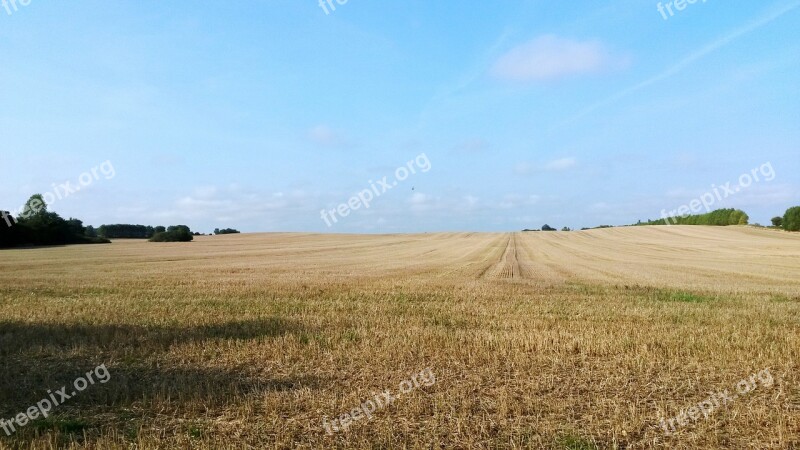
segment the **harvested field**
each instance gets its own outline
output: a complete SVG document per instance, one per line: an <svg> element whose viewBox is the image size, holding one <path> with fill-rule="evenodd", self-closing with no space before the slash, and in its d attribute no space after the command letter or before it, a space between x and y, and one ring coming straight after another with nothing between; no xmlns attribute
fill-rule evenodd
<svg viewBox="0 0 800 450"><path fill-rule="evenodd" d="M0 261L0 418L11 418L102 363L109 369L108 383L95 383L52 410L50 417L35 421L6 436L0 428L0 446L14 448L627 448L800 448L800 235L745 227L669 227L618 228L569 232L372 235L264 234L199 237L189 244L118 241L108 245L6 250ZM351 411L380 392L393 389L428 367L436 382L420 385L339 432L327 433L324 423ZM723 390L736 392L739 381L767 372L748 391L666 434L660 424Z"/></svg>

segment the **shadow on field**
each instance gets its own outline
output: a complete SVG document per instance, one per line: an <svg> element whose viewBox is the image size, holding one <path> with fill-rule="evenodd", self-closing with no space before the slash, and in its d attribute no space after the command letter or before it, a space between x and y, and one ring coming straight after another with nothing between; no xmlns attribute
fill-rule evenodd
<svg viewBox="0 0 800 450"><path fill-rule="evenodd" d="M295 322L271 318L194 327L33 323L0 320L0 418L10 418L48 397L48 390L55 392L65 385L67 395L75 390L73 381L91 371L97 381L53 410L54 416L81 407L98 408L107 412L130 410L130 406L158 402L183 411L191 407L225 405L250 394L268 391L286 391L318 385L317 380L309 377L281 378L264 377L262 369L248 365L215 367L214 361L222 358L229 348L227 344L195 348L186 356L193 361L181 364L180 351L172 346L222 340L263 340L302 332ZM98 381L105 377L94 374L95 368L104 363L110 375L105 384ZM197 363L198 353L202 353L203 363Z"/></svg>
<svg viewBox="0 0 800 450"><path fill-rule="evenodd" d="M263 337L273 337L296 332L300 327L285 320L271 318L191 327L179 326L144 326L138 325L33 323L18 321L0 321L0 358L6 358L21 353L26 353L31 349L41 349L53 347L57 350L80 348L89 346L99 349L118 349L128 351L140 349L155 350L164 350L173 345L215 339L232 339L245 340Z"/></svg>

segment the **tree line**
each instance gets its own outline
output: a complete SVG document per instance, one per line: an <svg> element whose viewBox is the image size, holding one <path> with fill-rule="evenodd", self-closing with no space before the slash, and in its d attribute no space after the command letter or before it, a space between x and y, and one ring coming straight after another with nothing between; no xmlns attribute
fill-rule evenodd
<svg viewBox="0 0 800 450"><path fill-rule="evenodd" d="M728 209L719 209L705 214L671 217L654 220L640 221L632 226L669 225L696 225L719 226L744 225L749 224L749 217L744 211L737 209L730 208ZM787 209L783 216L776 216L771 219L773 227L783 229L787 231L796 232L800 231L800 205ZM541 227L541 231L558 231L557 229L546 224ZM594 228L582 228L581 230L597 229L602 228L610 228L610 225L602 225ZM540 231L539 229L524 229L523 232ZM571 231L569 227L565 227L560 231ZM755 226L761 226L756 223Z"/></svg>
<svg viewBox="0 0 800 450"><path fill-rule="evenodd" d="M231 228L227 228L223 229L216 228L213 233L215 234L213 235L235 234L239 234L241 232L239 231Z"/></svg>
<svg viewBox="0 0 800 450"><path fill-rule="evenodd" d="M716 226L747 225L749 222L749 216L742 210L729 208L731 209L719 209L705 214L670 217L656 220L649 220L646 222L640 222L635 225L707 225Z"/></svg>
<svg viewBox="0 0 800 450"><path fill-rule="evenodd" d="M99 236L110 239L147 239L152 242L185 242L192 241L194 235L200 233L192 233L189 227L185 225L178 225L166 227L162 226L149 226L134 224L112 224L110 225L102 225L96 230Z"/></svg>
<svg viewBox="0 0 800 450"><path fill-rule="evenodd" d="M78 244L111 243L108 239L97 236L91 226L85 228L81 220L74 218L64 219L54 212L49 212L41 194L35 194L29 198L19 215L15 218L9 211L0 211L4 223L0 223L0 248L7 248L25 246Z"/></svg>
<svg viewBox="0 0 800 450"><path fill-rule="evenodd" d="M102 225L97 228L98 235L109 239L149 239L157 232L163 232L167 230L162 226L155 227L142 225L122 224L112 224L110 225Z"/></svg>
<svg viewBox="0 0 800 450"><path fill-rule="evenodd" d="M16 218L8 211L0 210L0 248L7 248L29 246L77 244L110 243L110 239L130 238L135 239L148 239L153 242L187 242L193 240L193 234L187 225L178 225L167 227L124 224L102 225L96 229L91 226L84 226L81 220L74 218L64 219L54 212L49 211L42 194L34 194L28 200ZM226 232L236 232L229 228Z"/></svg>

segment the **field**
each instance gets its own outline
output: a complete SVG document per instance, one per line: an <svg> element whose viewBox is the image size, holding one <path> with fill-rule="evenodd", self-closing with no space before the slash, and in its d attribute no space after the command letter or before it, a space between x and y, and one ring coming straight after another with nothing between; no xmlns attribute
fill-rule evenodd
<svg viewBox="0 0 800 450"><path fill-rule="evenodd" d="M103 363L111 376L105 384L97 382L9 436L0 428L1 448L560 448L568 449L643 448L800 448L800 235L745 227L622 227L618 228L553 233L372 235L259 234L200 237L188 244L118 241L111 244L0 251L0 417L8 420L60 389ZM327 424L390 389L397 398L337 431ZM732 399L680 423L665 432L664 423L721 391L730 391ZM421 384L415 375L427 369L435 378ZM751 380L749 392L737 393L741 380Z"/></svg>

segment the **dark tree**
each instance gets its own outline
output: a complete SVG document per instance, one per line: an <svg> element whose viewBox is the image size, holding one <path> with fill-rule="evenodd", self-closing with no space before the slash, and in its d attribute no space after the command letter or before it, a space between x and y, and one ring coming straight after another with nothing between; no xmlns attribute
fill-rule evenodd
<svg viewBox="0 0 800 450"><path fill-rule="evenodd" d="M783 228L787 231L791 231L795 232L800 231L800 206L796 206L788 209L785 214L782 221Z"/></svg>

